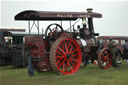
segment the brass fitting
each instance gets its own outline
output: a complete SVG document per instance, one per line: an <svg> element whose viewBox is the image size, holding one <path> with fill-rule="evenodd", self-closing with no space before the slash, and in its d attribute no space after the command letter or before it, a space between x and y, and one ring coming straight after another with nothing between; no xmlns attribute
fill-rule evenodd
<svg viewBox="0 0 128 85"><path fill-rule="evenodd" d="M87 11L88 13L92 13L93 11L93 9L92 8L88 8Z"/></svg>

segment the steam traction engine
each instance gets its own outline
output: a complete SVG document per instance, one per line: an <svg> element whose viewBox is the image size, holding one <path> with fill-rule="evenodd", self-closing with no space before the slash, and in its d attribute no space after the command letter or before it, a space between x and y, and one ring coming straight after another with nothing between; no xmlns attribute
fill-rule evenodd
<svg viewBox="0 0 128 85"><path fill-rule="evenodd" d="M100 68L106 69L110 67L112 63L111 53L110 53L108 49L99 49L99 46L95 37L98 34L94 32L93 23L93 19L91 18L101 18L102 16L101 14L92 12L92 9L87 9L88 12L60 12L40 11L33 11L27 10L29 11L24 11L20 13L15 16L15 20L27 20L29 25L29 30L30 36L26 36L25 39L25 45L29 48L30 56L32 56L32 61L34 69L38 72L53 70L57 72L65 75L70 74L77 72L80 67L81 63L83 64L83 67L87 65L87 61L89 60L94 61L94 60L98 60L98 64ZM61 25L57 24L58 23L51 24L46 28L45 33L41 35L33 36L31 34L31 29L35 26L37 29L39 34L39 21L42 21L40 20L53 21L51 20L61 21ZM62 21L70 21L70 26L69 30L64 30L62 27ZM82 20L82 26L78 25L76 30L75 27L76 23L81 20ZM71 25L71 21L75 21L75 23ZM33 23L29 23L32 22L33 20Z"/></svg>

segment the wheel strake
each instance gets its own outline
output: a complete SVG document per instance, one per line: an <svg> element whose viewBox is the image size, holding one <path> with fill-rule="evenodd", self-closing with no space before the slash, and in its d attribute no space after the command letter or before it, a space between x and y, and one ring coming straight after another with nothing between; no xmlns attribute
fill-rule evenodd
<svg viewBox="0 0 128 85"><path fill-rule="evenodd" d="M59 73L66 75L67 74L71 74L77 72L77 71L80 67L81 61L81 52L80 47L75 40L74 40L70 38L62 38L57 40L56 40L52 46L50 52L50 62L52 69Z"/></svg>
<svg viewBox="0 0 128 85"><path fill-rule="evenodd" d="M98 57L98 64L100 68L107 69L112 65L112 56L109 50L107 49L103 49L99 52Z"/></svg>

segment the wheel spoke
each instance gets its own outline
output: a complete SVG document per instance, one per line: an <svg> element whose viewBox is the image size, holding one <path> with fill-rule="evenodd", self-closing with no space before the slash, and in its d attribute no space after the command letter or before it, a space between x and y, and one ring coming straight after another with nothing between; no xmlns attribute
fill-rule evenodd
<svg viewBox="0 0 128 85"><path fill-rule="evenodd" d="M68 65L66 61L66 73L67 71Z"/></svg>
<svg viewBox="0 0 128 85"><path fill-rule="evenodd" d="M64 58L64 56L56 56L56 58Z"/></svg>
<svg viewBox="0 0 128 85"><path fill-rule="evenodd" d="M51 33L52 31L50 27L49 26L48 30L49 29Z"/></svg>
<svg viewBox="0 0 128 85"><path fill-rule="evenodd" d="M79 50L77 49L75 49L75 50L71 52L71 54Z"/></svg>
<svg viewBox="0 0 128 85"><path fill-rule="evenodd" d="M65 62L63 65L63 73L65 70Z"/></svg>
<svg viewBox="0 0 128 85"><path fill-rule="evenodd" d="M60 63L63 58L60 58L56 63L56 64Z"/></svg>
<svg viewBox="0 0 128 85"><path fill-rule="evenodd" d="M56 50L56 53L63 56L65 54L63 54Z"/></svg>
<svg viewBox="0 0 128 85"><path fill-rule="evenodd" d="M62 61L58 67L60 68L65 62L65 60L63 60L63 63Z"/></svg>
<svg viewBox="0 0 128 85"><path fill-rule="evenodd" d="M68 65L71 70L72 72L73 70L73 69L70 64L71 63L67 62Z"/></svg>
<svg viewBox="0 0 128 85"><path fill-rule="evenodd" d="M78 55L76 55L71 55L71 57L74 57Z"/></svg>
<svg viewBox="0 0 128 85"><path fill-rule="evenodd" d="M72 45L69 52L71 52L73 48Z"/></svg>
<svg viewBox="0 0 128 85"><path fill-rule="evenodd" d="M65 47L66 51L67 52L68 52L68 48L66 42L64 42Z"/></svg>
<svg viewBox="0 0 128 85"><path fill-rule="evenodd" d="M61 46L62 44L62 50L64 50L64 44L62 42Z"/></svg>
<svg viewBox="0 0 128 85"><path fill-rule="evenodd" d="M72 65L73 67L73 62L71 60L70 62Z"/></svg>
<svg viewBox="0 0 128 85"><path fill-rule="evenodd" d="M75 59L70 59L76 62L80 62L79 61Z"/></svg>
<svg viewBox="0 0 128 85"><path fill-rule="evenodd" d="M64 50L59 47L57 48L64 54L65 54Z"/></svg>
<svg viewBox="0 0 128 85"><path fill-rule="evenodd" d="M68 49L70 48L71 44L70 40L68 46L69 46Z"/></svg>

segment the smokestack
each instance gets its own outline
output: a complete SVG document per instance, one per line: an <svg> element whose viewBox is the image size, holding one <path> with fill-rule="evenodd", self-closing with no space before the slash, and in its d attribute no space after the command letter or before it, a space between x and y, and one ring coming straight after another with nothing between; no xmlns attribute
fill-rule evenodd
<svg viewBox="0 0 128 85"><path fill-rule="evenodd" d="M95 37L94 33L95 35L94 31L93 20L92 18L88 18L88 24L89 30L91 34L91 37L94 38L95 38ZM93 13L93 9L92 8L88 8L87 11L87 13Z"/></svg>

